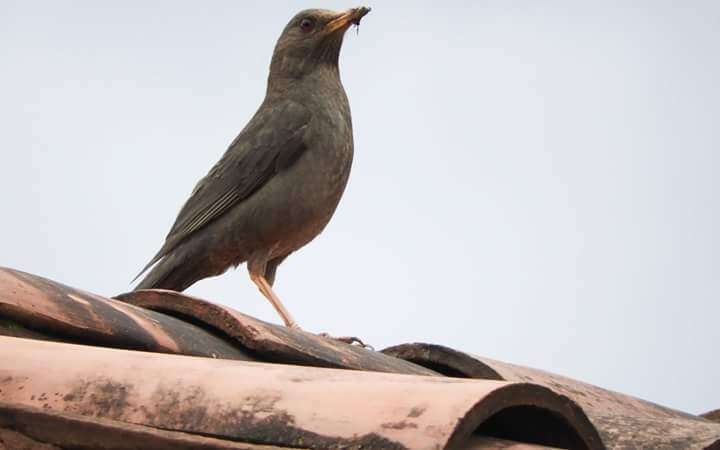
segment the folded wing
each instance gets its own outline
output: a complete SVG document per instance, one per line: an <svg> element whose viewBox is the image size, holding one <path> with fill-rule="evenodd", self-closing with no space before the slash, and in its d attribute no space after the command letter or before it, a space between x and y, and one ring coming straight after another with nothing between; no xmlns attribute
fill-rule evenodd
<svg viewBox="0 0 720 450"><path fill-rule="evenodd" d="M247 198L279 172L293 163L305 148L304 138L311 116L308 110L300 104L290 101L286 101L270 106L262 106L245 128L231 144L226 152L205 177L200 180L179 213L161 249L144 268L138 277L177 246L183 240L212 221L221 216L234 206Z"/></svg>

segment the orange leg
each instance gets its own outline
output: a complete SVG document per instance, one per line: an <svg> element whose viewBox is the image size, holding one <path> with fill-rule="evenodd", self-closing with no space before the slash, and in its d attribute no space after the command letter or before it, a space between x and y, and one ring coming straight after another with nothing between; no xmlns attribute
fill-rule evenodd
<svg viewBox="0 0 720 450"><path fill-rule="evenodd" d="M266 279L261 275L251 272L250 276L252 280L257 286L261 293L266 297L281 317L287 327L294 329L301 329L279 299Z"/></svg>
<svg viewBox="0 0 720 450"><path fill-rule="evenodd" d="M250 276L252 280L257 286L260 291L270 302L281 317L287 327L293 329L302 330L292 317L288 310L284 306L273 290L269 283L264 276L251 272ZM364 342L356 337L335 337L331 336L326 333L321 333L320 336L337 341L352 345L353 344L358 344L361 346L372 350L372 347L363 343Z"/></svg>

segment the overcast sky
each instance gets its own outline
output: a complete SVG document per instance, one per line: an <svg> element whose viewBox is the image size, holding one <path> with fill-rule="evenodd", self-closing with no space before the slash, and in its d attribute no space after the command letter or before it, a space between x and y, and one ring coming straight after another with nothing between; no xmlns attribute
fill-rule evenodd
<svg viewBox="0 0 720 450"><path fill-rule="evenodd" d="M325 233L280 266L275 289L300 324L310 331L358 335L377 348L412 341L436 343L514 363L545 369L694 413L720 407L718 343L720 339L720 176L720 2L533 1L459 2L377 2L359 30L348 33L341 56L341 73L352 107L355 135L355 162L346 194ZM1 263L107 296L131 290L130 280L159 248L182 203L257 108L263 97L270 56L278 35L290 17L305 6L341 9L359 5L333 1L315 3L215 1L0 1L0 190L2 194ZM275 323L280 320L241 268L194 285L189 292Z"/></svg>

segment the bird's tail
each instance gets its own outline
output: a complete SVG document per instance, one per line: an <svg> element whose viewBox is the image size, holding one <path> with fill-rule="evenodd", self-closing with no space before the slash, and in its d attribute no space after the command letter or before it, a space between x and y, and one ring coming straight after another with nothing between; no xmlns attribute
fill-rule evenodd
<svg viewBox="0 0 720 450"><path fill-rule="evenodd" d="M159 263L148 273L145 276L136 286L134 290L146 289L163 288L163 282L164 280L172 269L166 264L162 264L166 261L163 261ZM151 266L158 261L154 261L144 268L142 272L133 279L133 282L145 272Z"/></svg>
<svg viewBox="0 0 720 450"><path fill-rule="evenodd" d="M164 246L155 255L143 268L131 281L132 284L152 266L156 263L163 257L165 253L165 249Z"/></svg>
<svg viewBox="0 0 720 450"><path fill-rule="evenodd" d="M146 289L167 289L177 291L182 291L195 282L194 273L195 265L183 258L179 254L171 253L161 258L159 261L153 261L147 266L149 267L155 264L147 274L133 290Z"/></svg>
<svg viewBox="0 0 720 450"><path fill-rule="evenodd" d="M162 277L159 277L160 274L168 274L174 268L174 264L170 263L178 258L171 258L172 254L171 251L177 242L168 239L154 256L132 280L131 283L133 283L149 269L155 265L152 271L148 273L135 289L164 288L158 285L148 285L150 280L155 280L154 284L158 284L162 282ZM146 287L139 287L142 285Z"/></svg>

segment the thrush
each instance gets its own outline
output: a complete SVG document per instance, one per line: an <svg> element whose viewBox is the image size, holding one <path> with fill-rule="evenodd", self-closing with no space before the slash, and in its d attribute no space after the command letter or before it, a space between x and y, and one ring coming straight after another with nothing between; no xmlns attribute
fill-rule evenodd
<svg viewBox="0 0 720 450"><path fill-rule="evenodd" d="M137 277L153 267L135 289L159 288L182 291L199 280L224 273L228 269L246 262L250 278L278 312L287 327L300 328L272 289L278 266L292 253L307 244L322 232L336 209L349 177L353 156L353 135L349 103L339 76L338 60L345 32L369 12L370 8L360 7L340 13L324 10L305 10L294 16L283 30L272 55L265 97L258 110L206 176L199 181L179 213L163 245Z"/></svg>

